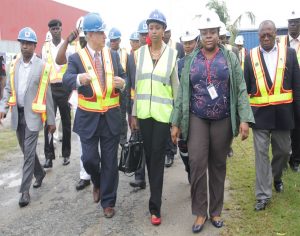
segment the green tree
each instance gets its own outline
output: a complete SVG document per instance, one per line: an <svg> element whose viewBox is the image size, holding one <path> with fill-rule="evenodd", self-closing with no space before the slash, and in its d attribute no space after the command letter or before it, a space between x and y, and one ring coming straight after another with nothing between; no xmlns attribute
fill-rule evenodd
<svg viewBox="0 0 300 236"><path fill-rule="evenodd" d="M237 35L242 18L245 16L250 20L251 24L255 24L255 16L252 12L248 11L243 13L236 18L231 25L230 23L229 25L230 19L230 15L229 17L228 9L225 2L223 1L213 0L209 0L209 1L206 5L207 8L215 11L219 16L221 21L225 24L227 28L230 32L231 33L231 37L230 42L233 43Z"/></svg>

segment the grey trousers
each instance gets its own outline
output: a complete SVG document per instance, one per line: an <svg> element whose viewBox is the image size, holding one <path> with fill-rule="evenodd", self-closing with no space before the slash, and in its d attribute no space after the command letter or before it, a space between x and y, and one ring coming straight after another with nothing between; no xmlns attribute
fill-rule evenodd
<svg viewBox="0 0 300 236"><path fill-rule="evenodd" d="M191 187L192 209L192 214L198 216L206 216L208 208L207 183L207 171L208 169L209 183L209 213L211 217L220 216L223 208L224 192L224 187L226 172L226 159L232 139L232 131L230 118L226 118L221 120L215 121L206 120L199 118L192 114L190 114L190 123L188 141L189 162L191 174Z"/></svg>
<svg viewBox="0 0 300 236"><path fill-rule="evenodd" d="M289 154L291 147L290 130L269 130L253 129L253 135L255 154L256 181L256 199L258 200L272 198L272 175L275 181L281 180L283 168L285 167L290 154ZM273 158L270 164L269 158L269 149L270 143L271 141L272 153Z"/></svg>
<svg viewBox="0 0 300 236"><path fill-rule="evenodd" d="M22 193L29 190L31 185L33 174L37 180L42 177L44 172L43 168L40 163L38 157L36 153L36 148L38 139L39 131L30 131L27 126L25 119L24 112L19 112L18 123L18 127L16 133L18 139L19 145L24 155L24 162L23 167L22 180L19 193Z"/></svg>

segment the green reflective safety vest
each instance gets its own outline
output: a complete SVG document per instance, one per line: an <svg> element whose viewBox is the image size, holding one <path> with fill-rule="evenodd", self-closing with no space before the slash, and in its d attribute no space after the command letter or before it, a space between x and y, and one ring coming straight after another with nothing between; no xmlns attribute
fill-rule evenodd
<svg viewBox="0 0 300 236"><path fill-rule="evenodd" d="M286 61L287 48L284 44L278 43L278 55L276 72L275 77L272 88L269 90L266 80L265 73L263 68L261 59L260 54L260 49L258 46L250 51L250 56L255 77L256 80L257 90L256 94L250 98L250 106L264 106L281 104L290 103L293 101L293 97L292 90L285 90L282 85L283 84Z"/></svg>
<svg viewBox="0 0 300 236"><path fill-rule="evenodd" d="M140 119L145 119L151 117L157 121L165 123L170 123L170 116L173 109L173 94L171 84L170 77L175 66L177 54L176 50L166 46L159 59L154 66L151 56L148 45L142 47L138 50L137 59L137 71L136 75L137 79L136 89L137 107L137 117Z"/></svg>
<svg viewBox="0 0 300 236"><path fill-rule="evenodd" d="M91 57L89 53L87 48L81 49L78 53L80 57L82 63L86 71L91 77L91 85L93 92L93 97L86 97L82 94L78 94L78 106L83 110L94 112L105 112L109 109L119 106L119 93L116 93L113 81L114 73L113 65L109 49L106 47L102 49L101 53L105 71L106 85L105 89L102 88L98 77L103 75L97 75L97 73L94 65L94 61Z"/></svg>
<svg viewBox="0 0 300 236"><path fill-rule="evenodd" d="M57 82L62 82L62 80L63 76L66 71L67 67L67 64L61 65L57 71L57 69L55 61L55 57L54 59L52 56L50 45L50 42L46 42L44 45L45 49L46 49L47 57L47 64L49 64L53 67L52 68L50 76L50 82L54 83Z"/></svg>

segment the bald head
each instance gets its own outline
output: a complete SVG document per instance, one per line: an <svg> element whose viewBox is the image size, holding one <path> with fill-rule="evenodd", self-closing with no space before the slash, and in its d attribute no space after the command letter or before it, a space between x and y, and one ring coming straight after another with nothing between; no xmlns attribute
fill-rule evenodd
<svg viewBox="0 0 300 236"><path fill-rule="evenodd" d="M264 20L266 21L261 22L258 32L259 34L259 38L260 44L263 49L267 51L269 51L274 47L276 38L276 27L273 21L269 20Z"/></svg>

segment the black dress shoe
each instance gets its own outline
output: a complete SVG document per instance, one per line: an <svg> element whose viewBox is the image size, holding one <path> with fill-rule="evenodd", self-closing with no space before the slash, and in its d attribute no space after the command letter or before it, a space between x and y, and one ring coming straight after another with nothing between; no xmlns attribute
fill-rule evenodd
<svg viewBox="0 0 300 236"><path fill-rule="evenodd" d="M300 172L299 164L294 164L290 163L290 167L292 170L292 171L296 172Z"/></svg>
<svg viewBox="0 0 300 236"><path fill-rule="evenodd" d="M269 199L260 199L259 201L258 199L255 205L255 211L258 211L265 210L266 207L269 202Z"/></svg>
<svg viewBox="0 0 300 236"><path fill-rule="evenodd" d="M24 192L23 192L21 196L19 201L19 205L20 207L24 207L28 205L30 201L30 196L28 191Z"/></svg>
<svg viewBox="0 0 300 236"><path fill-rule="evenodd" d="M52 159L46 159L45 164L42 166L45 168L52 168L53 164L52 163Z"/></svg>
<svg viewBox="0 0 300 236"><path fill-rule="evenodd" d="M90 185L90 180L79 179L81 180L77 183L76 188L77 191L82 190L89 185Z"/></svg>
<svg viewBox="0 0 300 236"><path fill-rule="evenodd" d="M274 187L277 193L279 193L283 192L284 188L284 186L282 180L278 180L280 181L274 181Z"/></svg>
<svg viewBox="0 0 300 236"><path fill-rule="evenodd" d="M37 178L33 185L34 188L38 188L41 187L42 183L43 180L46 175L46 173L44 170L42 177L38 179Z"/></svg>
<svg viewBox="0 0 300 236"><path fill-rule="evenodd" d="M64 165L68 165L70 162L70 158L68 157L64 157L63 164Z"/></svg>
<svg viewBox="0 0 300 236"><path fill-rule="evenodd" d="M212 217L211 220L212 225L216 227L217 228L221 228L223 225L223 221L221 220L214 220Z"/></svg>
<svg viewBox="0 0 300 236"><path fill-rule="evenodd" d="M173 161L174 157L169 155L167 155L165 161L165 167L169 168L170 167L173 165Z"/></svg>
<svg viewBox="0 0 300 236"><path fill-rule="evenodd" d="M192 231L193 233L197 233L201 232L207 219L208 218L205 219L203 224L193 224L192 229Z"/></svg>
<svg viewBox="0 0 300 236"><path fill-rule="evenodd" d="M146 182L142 180L137 180L133 181L129 183L130 185L131 186L135 188L145 189L146 187Z"/></svg>

